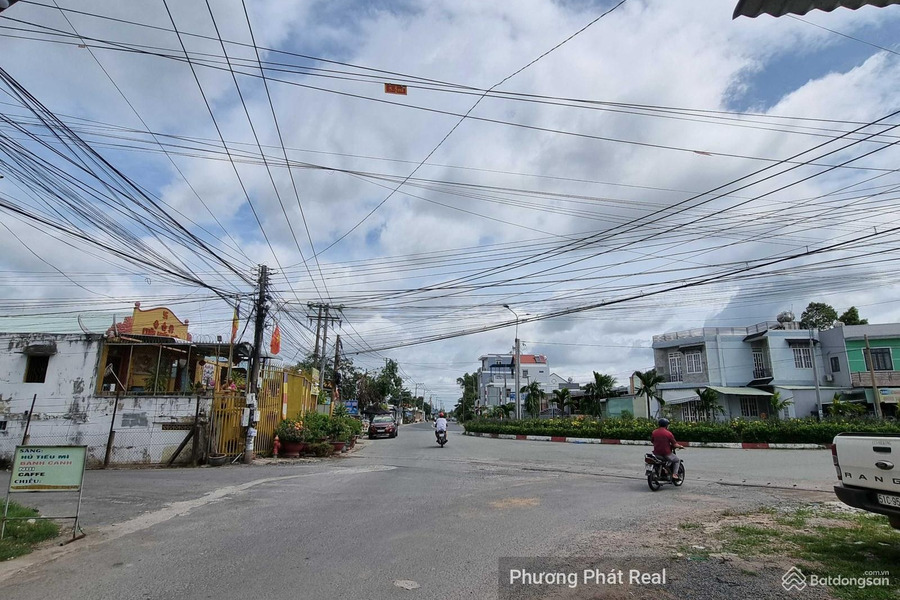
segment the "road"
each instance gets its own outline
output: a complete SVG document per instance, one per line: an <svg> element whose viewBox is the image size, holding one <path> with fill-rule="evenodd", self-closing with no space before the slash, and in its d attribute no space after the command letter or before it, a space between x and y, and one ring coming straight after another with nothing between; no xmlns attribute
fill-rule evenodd
<svg viewBox="0 0 900 600"><path fill-rule="evenodd" d="M739 510L803 497L834 498L820 491L785 491L774 486L828 491L833 477L830 454L824 451L727 450L693 449L682 452L689 473L684 488L651 493L641 475L643 447L586 445L499 440L462 436L454 425L446 448L437 447L430 425L403 425L398 438L367 441L358 452L330 460L280 465L167 470L91 471L86 477L83 522L89 536L62 548L52 548L0 565L0 596L22 600L44 600L50 596L73 600L199 598L414 598L418 599L497 598L500 557L585 556L658 565L654 552L654 531L671 531L681 519L712 518L716 510ZM722 567L707 563L672 569L674 597L716 598L716 584L700 588L690 569L709 573ZM64 510L64 498L45 494L26 498L47 512ZM413 591L400 587L403 581L416 582ZM761 588L754 597L768 597Z"/></svg>

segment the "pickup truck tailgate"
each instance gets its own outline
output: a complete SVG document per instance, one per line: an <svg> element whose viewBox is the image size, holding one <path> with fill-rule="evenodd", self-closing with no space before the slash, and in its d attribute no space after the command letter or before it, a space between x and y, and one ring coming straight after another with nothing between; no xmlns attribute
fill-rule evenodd
<svg viewBox="0 0 900 600"><path fill-rule="evenodd" d="M900 493L900 436L884 436L841 434L834 439L840 476L844 485Z"/></svg>

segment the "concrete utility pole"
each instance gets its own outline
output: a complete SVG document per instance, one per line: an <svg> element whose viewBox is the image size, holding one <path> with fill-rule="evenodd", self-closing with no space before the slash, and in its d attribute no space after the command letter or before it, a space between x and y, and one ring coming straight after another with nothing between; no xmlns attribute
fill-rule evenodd
<svg viewBox="0 0 900 600"><path fill-rule="evenodd" d="M823 418L823 410L820 392L820 388L818 372L814 344L813 332L811 328L809 331L810 341L810 352L813 368L818 416L820 420Z"/></svg>
<svg viewBox="0 0 900 600"><path fill-rule="evenodd" d="M515 365L514 363L515 392L516 396L515 409L516 418L521 420L522 416L521 404L520 367L520 341L518 335L518 325L519 317L517 313L506 304L502 306L514 314L516 318L515 337Z"/></svg>
<svg viewBox="0 0 900 600"><path fill-rule="evenodd" d="M871 352L868 335L866 334L864 337L866 348L866 355L868 358L869 369L874 399L873 397L876 417L880 419L883 417L881 402L881 396L879 387L877 385L875 374L874 361Z"/></svg>
<svg viewBox="0 0 900 600"><path fill-rule="evenodd" d="M243 459L243 464L251 464L253 457L254 442L256 434L254 415L257 408L257 398L259 386L259 377L261 365L261 354L267 309L268 267L260 264L258 284L258 296L256 302L256 308L253 351L251 359L251 369L246 400L249 417L246 435L245 448Z"/></svg>
<svg viewBox="0 0 900 600"><path fill-rule="evenodd" d="M320 392L324 387L325 368L327 364L327 331L329 322L340 322L342 318L329 315L332 309L339 312L343 309L343 305L339 306L333 306L329 304L316 304L310 303L307 305L309 309L318 309L317 322L317 329L316 348L314 354L314 362L320 370L318 383ZM319 352L319 344L320 330L321 332L321 355ZM313 315L308 315L311 321Z"/></svg>
<svg viewBox="0 0 900 600"><path fill-rule="evenodd" d="M335 349L334 364L332 384L332 403L335 404L340 401L340 392L338 383L340 378L339 372L340 350L341 341L340 340L340 335L336 335Z"/></svg>

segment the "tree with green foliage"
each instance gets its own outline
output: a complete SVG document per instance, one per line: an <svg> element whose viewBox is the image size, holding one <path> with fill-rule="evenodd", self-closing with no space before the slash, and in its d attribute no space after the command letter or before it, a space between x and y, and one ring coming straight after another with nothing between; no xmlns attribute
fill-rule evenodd
<svg viewBox="0 0 900 600"><path fill-rule="evenodd" d="M658 384L665 382L665 378L658 374L655 369L651 369L645 372L635 371L634 375L638 378L640 384L636 392L637 397L643 396L646 398L648 417L650 412L651 399L657 399L661 410L665 403L662 398L662 396L657 389Z"/></svg>
<svg viewBox="0 0 900 600"><path fill-rule="evenodd" d="M772 415L777 419L779 419L784 410L788 407L793 404L793 401L789 399L781 399L781 392L776 390L770 398L770 403L772 410Z"/></svg>
<svg viewBox="0 0 900 600"><path fill-rule="evenodd" d="M566 406L568 406L571 398L571 391L567 388L552 390L553 401L557 406L558 410L562 413L565 411Z"/></svg>
<svg viewBox="0 0 900 600"><path fill-rule="evenodd" d="M457 379L457 383L462 389L462 396L459 400L454 410L458 419L462 421L468 420L474 417L475 404L478 397L478 378L477 373L470 374L466 373L461 377Z"/></svg>
<svg viewBox="0 0 900 600"><path fill-rule="evenodd" d="M868 319L861 319L858 310L855 306L852 306L848 309L836 319L846 325L864 325L868 324Z"/></svg>
<svg viewBox="0 0 900 600"><path fill-rule="evenodd" d="M519 392L526 395L524 406L526 412L533 418L537 417L539 414L542 401L545 396L545 392L541 388L539 382L533 381L527 386L521 388Z"/></svg>
<svg viewBox="0 0 900 600"><path fill-rule="evenodd" d="M600 400L608 398L614 395L614 390L616 383L616 378L610 375L604 374L594 371L593 374L593 381L585 385L585 401L582 407L587 413L593 416L598 416L601 412L601 405Z"/></svg>
<svg viewBox="0 0 900 600"><path fill-rule="evenodd" d="M838 320L838 316L836 310L831 306L825 303L815 302L810 302L801 315L800 326L805 329L817 329L821 330L830 329L833 325L834 321Z"/></svg>
<svg viewBox="0 0 900 600"><path fill-rule="evenodd" d="M833 416L850 417L863 415L866 411L866 407L860 404L845 400L840 392L834 394L832 402L828 409L828 415Z"/></svg>
<svg viewBox="0 0 900 600"><path fill-rule="evenodd" d="M715 390L708 388L700 389L694 389L698 396L698 413L703 420L715 420L715 415L725 415L725 409L719 402L718 398L719 394Z"/></svg>

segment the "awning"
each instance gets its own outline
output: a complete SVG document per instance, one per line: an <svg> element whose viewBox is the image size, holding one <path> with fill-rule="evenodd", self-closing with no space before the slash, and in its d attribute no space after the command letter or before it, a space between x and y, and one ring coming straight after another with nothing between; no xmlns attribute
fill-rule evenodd
<svg viewBox="0 0 900 600"><path fill-rule="evenodd" d="M900 0L739 0L733 12L733 20L743 15L754 18L764 13L777 17L789 14L803 15L815 9L830 12L839 7L843 7L855 10L865 5L883 7L900 2Z"/></svg>
<svg viewBox="0 0 900 600"><path fill-rule="evenodd" d="M773 395L772 393L757 389L758 388L744 387L729 387L707 386L709 388L721 394L743 396L764 396L769 397Z"/></svg>
<svg viewBox="0 0 900 600"><path fill-rule="evenodd" d="M662 392L663 400L667 405L675 405L693 401L698 401L699 399L695 390L696 389L673 389L671 390L659 390Z"/></svg>

